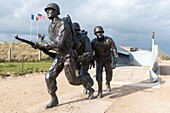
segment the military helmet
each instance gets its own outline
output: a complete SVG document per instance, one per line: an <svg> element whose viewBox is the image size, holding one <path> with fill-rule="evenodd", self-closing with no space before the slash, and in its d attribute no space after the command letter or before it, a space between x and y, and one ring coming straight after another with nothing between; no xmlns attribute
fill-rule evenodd
<svg viewBox="0 0 170 113"><path fill-rule="evenodd" d="M76 22L73 23L73 28L79 30L80 30L80 25Z"/></svg>
<svg viewBox="0 0 170 113"><path fill-rule="evenodd" d="M60 10L59 6L55 3L49 3L45 9L44 9L47 13L47 9L53 9L59 12L57 13L60 14Z"/></svg>
<svg viewBox="0 0 170 113"><path fill-rule="evenodd" d="M94 29L94 34L98 33L99 32L105 33L104 32L104 31L102 27L100 26L96 26Z"/></svg>

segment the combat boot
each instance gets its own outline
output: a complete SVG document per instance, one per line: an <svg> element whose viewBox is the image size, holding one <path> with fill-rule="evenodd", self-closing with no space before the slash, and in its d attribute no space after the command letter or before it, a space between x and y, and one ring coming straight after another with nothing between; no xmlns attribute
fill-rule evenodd
<svg viewBox="0 0 170 113"><path fill-rule="evenodd" d="M102 92L102 82L98 82L98 93L97 98L102 98L103 97Z"/></svg>
<svg viewBox="0 0 170 113"><path fill-rule="evenodd" d="M51 101L47 104L45 108L48 109L54 107L58 105L58 99L55 93L51 94L50 93L51 99Z"/></svg>
<svg viewBox="0 0 170 113"><path fill-rule="evenodd" d="M93 81L91 77L90 78L91 80L87 83L87 87L86 87L89 92L88 100L89 98L89 100L93 99L94 93L95 90L92 88L92 83L91 82Z"/></svg>
<svg viewBox="0 0 170 113"><path fill-rule="evenodd" d="M89 76L83 76L82 74L81 79L82 85L83 85L85 89L89 91L89 94L88 99L92 99L94 94L94 88L93 90L92 86L94 83L92 78L88 75Z"/></svg>
<svg viewBox="0 0 170 113"><path fill-rule="evenodd" d="M83 94L88 94L88 91L85 87L83 90Z"/></svg>
<svg viewBox="0 0 170 113"><path fill-rule="evenodd" d="M90 100L93 99L94 93L95 90L91 87L89 89L88 87L89 93L88 99Z"/></svg>
<svg viewBox="0 0 170 113"><path fill-rule="evenodd" d="M92 78L91 78L89 73L86 75L88 80L87 81L89 82L90 86L93 86L94 84L94 82ZM89 90L85 87L83 91L83 94L88 94L89 92Z"/></svg>
<svg viewBox="0 0 170 113"><path fill-rule="evenodd" d="M109 92L110 94L111 90L110 83L106 84L106 86L107 90L106 88L108 94Z"/></svg>

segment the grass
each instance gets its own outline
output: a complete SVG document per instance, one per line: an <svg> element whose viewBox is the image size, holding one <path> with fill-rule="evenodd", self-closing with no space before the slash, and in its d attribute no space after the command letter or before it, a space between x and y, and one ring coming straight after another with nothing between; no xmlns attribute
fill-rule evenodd
<svg viewBox="0 0 170 113"><path fill-rule="evenodd" d="M39 50L35 49L33 49L30 45L20 42L0 42L0 77L4 77L13 75L16 76L22 75L30 73L39 72L43 72L47 71L51 63L51 59L50 57L46 55L42 52L41 60L39 63ZM13 62L8 62L9 60L9 50L11 50L11 61ZM24 63L22 63L23 57L24 55Z"/></svg>
<svg viewBox="0 0 170 113"><path fill-rule="evenodd" d="M51 63L50 59L49 61L33 62L1 62L0 65L0 75L5 76L15 75L16 76L30 73L39 72L43 72L47 71Z"/></svg>

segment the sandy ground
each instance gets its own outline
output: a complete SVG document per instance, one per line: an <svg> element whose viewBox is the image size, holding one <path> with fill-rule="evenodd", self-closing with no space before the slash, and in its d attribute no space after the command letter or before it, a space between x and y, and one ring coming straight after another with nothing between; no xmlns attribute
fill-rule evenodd
<svg viewBox="0 0 170 113"><path fill-rule="evenodd" d="M95 98L91 100L86 99L88 95L82 95L83 87L81 86L73 86L69 84L63 72L59 76L57 79L58 83L57 82L58 88L57 93L59 100L59 105L51 109L45 110L44 107L49 101L50 98L47 91L44 79L44 73L36 73L27 75L20 77L9 77L5 79L0 79L0 113L126 113L169 113L170 109L170 97L169 99L170 91L170 62L166 61L162 61L159 65L160 65L160 70L161 74L160 76L161 80L157 83L147 83L142 80L146 80L148 76L146 71L147 67L118 67L114 72L112 84L112 89L111 93L106 93L105 86L103 82L103 89L104 89L103 93L104 97L100 99L96 98L97 92L97 86L96 81L94 85L95 93ZM92 76L95 74L94 70L89 70ZM158 86L159 87L150 87L150 84ZM125 82L127 84L121 84Z"/></svg>

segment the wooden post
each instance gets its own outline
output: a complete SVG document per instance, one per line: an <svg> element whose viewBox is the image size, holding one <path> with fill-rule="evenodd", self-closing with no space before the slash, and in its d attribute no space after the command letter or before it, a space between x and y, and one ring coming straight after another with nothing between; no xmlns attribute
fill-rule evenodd
<svg viewBox="0 0 170 113"><path fill-rule="evenodd" d="M8 54L8 61L11 62L11 49L9 49Z"/></svg>
<svg viewBox="0 0 170 113"><path fill-rule="evenodd" d="M39 61L41 61L41 50L39 50Z"/></svg>
<svg viewBox="0 0 170 113"><path fill-rule="evenodd" d="M24 73L24 55L22 55L22 73Z"/></svg>

